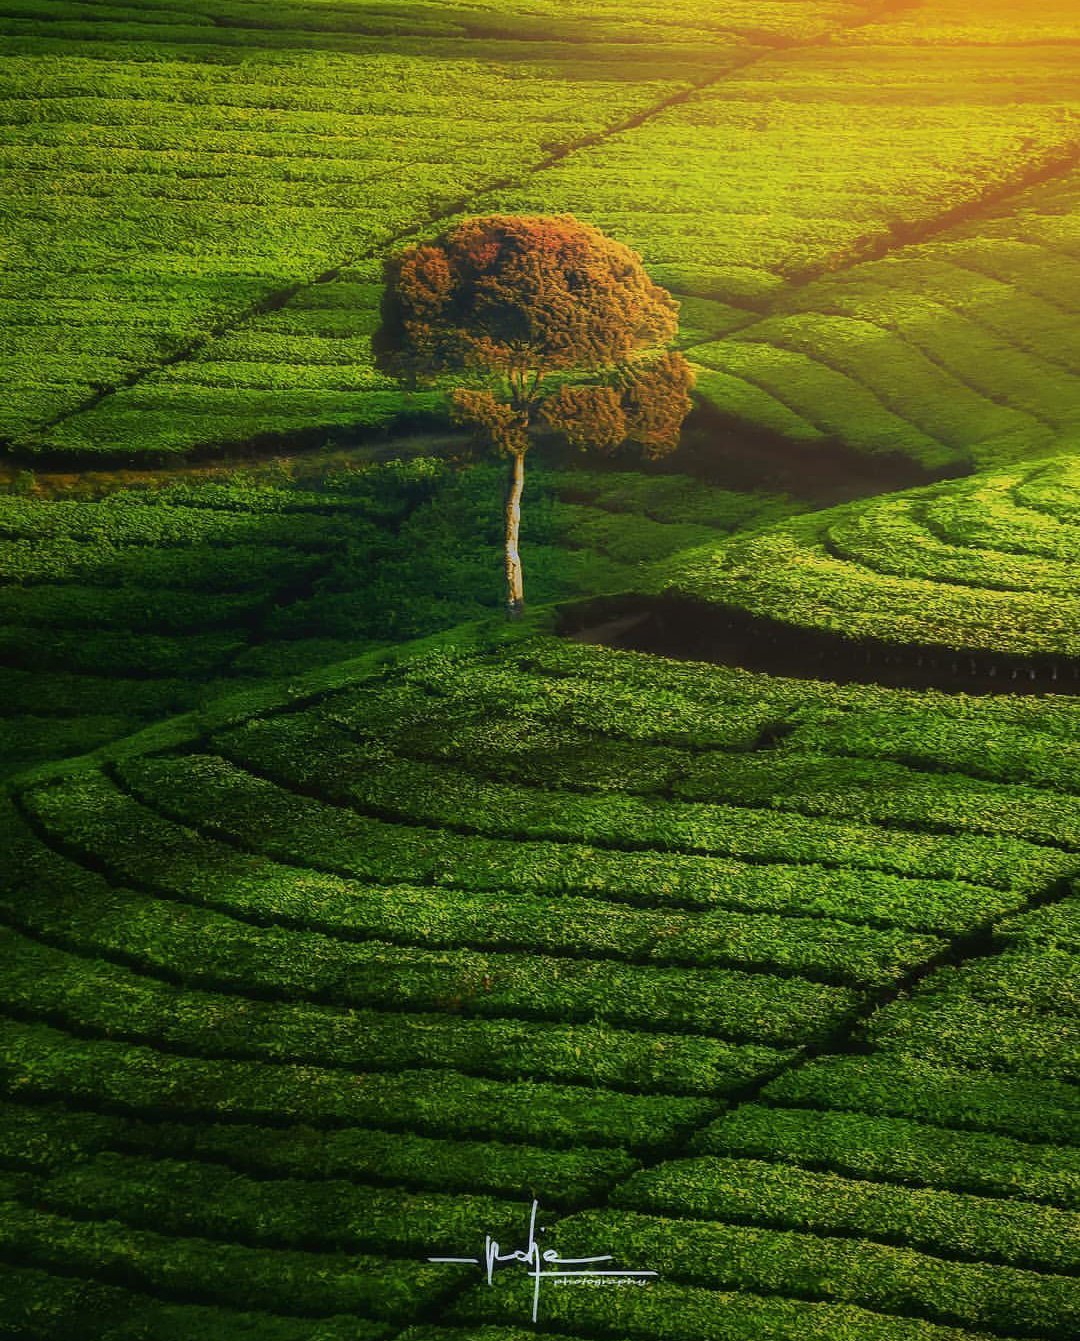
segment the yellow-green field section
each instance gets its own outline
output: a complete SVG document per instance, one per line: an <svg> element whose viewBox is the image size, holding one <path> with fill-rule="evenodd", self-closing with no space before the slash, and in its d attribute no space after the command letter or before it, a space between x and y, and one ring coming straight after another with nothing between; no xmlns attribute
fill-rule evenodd
<svg viewBox="0 0 1080 1341"><path fill-rule="evenodd" d="M0 298L5 333L2 434L18 451L116 458L357 432L441 409L435 393L404 393L375 372L369 356L385 254L469 212L572 212L640 249L653 276L683 300L683 341L699 369L700 399L735 423L806 446L834 439L869 453L901 453L932 469L1002 464L1076 441L1080 293L1078 21L1071 6L836 3L519 6L215 3L107 8L47 1L0 15L0 145L6 241Z"/></svg>

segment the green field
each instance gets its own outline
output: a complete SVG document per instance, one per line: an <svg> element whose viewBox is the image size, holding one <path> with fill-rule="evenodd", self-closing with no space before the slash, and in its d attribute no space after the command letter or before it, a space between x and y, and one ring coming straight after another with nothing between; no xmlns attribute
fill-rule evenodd
<svg viewBox="0 0 1080 1341"><path fill-rule="evenodd" d="M690 597L703 604L729 605L803 629L831 631L857 644L917 645L963 653L990 652L1058 659L1063 667L1080 656L1080 459L1061 457L861 502L806 516L753 536L678 553L659 572L660 589Z"/></svg>
<svg viewBox="0 0 1080 1341"><path fill-rule="evenodd" d="M403 393L373 369L367 343L376 319L381 261L396 240L427 235L461 214L504 210L576 213L641 250L651 274L683 301L683 339L698 366L700 401L748 428L806 446L837 440L868 454L899 453L936 469L1005 463L1077 440L1080 331L1080 88L1074 74L1075 14L1067 0L1041 6L827 0L622 5L596 3L463 5L194 0L180 8L13 1L0 12L0 165L6 184L0 302L7 388L0 433L22 457L122 460L263 441L312 443L438 412L436 393Z"/></svg>
<svg viewBox="0 0 1080 1341"><path fill-rule="evenodd" d="M0 498L0 753L8 774L49 757L76 754L218 695L488 615L499 605L500 472L493 464L463 471L427 456L402 463L354 469L348 461L298 480L281 466L256 482L243 470L215 479L109 491L103 498ZM728 532L774 521L800 506L792 498L703 486L686 476L531 469L524 528L531 598L543 602L640 587L654 562Z"/></svg>
<svg viewBox="0 0 1080 1341"><path fill-rule="evenodd" d="M778 680L568 643L528 629L518 636L463 635L386 660L374 652L278 688L250 692L69 765L50 765L14 784L4 822L11 877L3 905L3 1025L6 1319L16 1335L61 1336L72 1325L92 1336L443 1336L400 1328L440 1319L456 1337L517 1335L527 1321L531 1284L508 1271L475 1285L476 1267L425 1265L426 1256L477 1252L486 1232L516 1243L536 1196L552 1243L566 1256L601 1249L661 1275L639 1290L546 1289L542 1331L575 1337L1066 1337L1077 1321L1077 968L1080 777L1077 700L973 700Z"/></svg>
<svg viewBox="0 0 1080 1341"><path fill-rule="evenodd" d="M1077 8L1064 0L667 0L0 0L0 990L0 1338L7 1341L1071 1341L1080 1335L1080 94ZM592 461L543 445L530 454L522 516L527 618L501 623L502 465L477 459L446 421L445 389L406 391L375 371L370 350L388 254L468 214L571 212L632 246L681 303L680 343L697 371L697 411L668 462ZM524 1247L534 1199L544 1248L657 1273L642 1283L542 1280L533 1326L534 1284L523 1267L428 1261Z"/></svg>

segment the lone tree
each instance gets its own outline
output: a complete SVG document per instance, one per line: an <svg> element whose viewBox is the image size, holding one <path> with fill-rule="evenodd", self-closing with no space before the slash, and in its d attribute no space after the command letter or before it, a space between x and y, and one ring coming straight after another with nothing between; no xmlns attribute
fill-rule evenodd
<svg viewBox="0 0 1080 1341"><path fill-rule="evenodd" d="M636 252L570 216L491 216L466 220L430 243L411 246L386 264L380 328L373 339L377 367L413 385L444 374L469 375L481 385L450 392L454 421L470 427L478 444L512 463L505 499L505 560L507 616L516 619L523 611L523 579L518 544L525 455L537 437L556 433L575 446L609 454L624 443L636 444L651 459L674 449L689 407L692 370L680 354L665 348L677 331L678 303L649 279Z"/></svg>

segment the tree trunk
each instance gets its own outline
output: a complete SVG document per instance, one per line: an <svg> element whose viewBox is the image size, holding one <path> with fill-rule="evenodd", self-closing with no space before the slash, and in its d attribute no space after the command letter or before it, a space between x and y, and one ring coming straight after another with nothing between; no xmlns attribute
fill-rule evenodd
<svg viewBox="0 0 1080 1341"><path fill-rule="evenodd" d="M518 548L520 519L520 503L524 482L524 452L515 452L512 457L512 465L505 503L505 557L507 616L508 620L515 620L521 617L524 608L522 567Z"/></svg>

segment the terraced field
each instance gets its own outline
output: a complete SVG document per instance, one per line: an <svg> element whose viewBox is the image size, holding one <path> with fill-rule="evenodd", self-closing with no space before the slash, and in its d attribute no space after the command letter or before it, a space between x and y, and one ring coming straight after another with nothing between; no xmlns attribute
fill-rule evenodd
<svg viewBox="0 0 1080 1341"><path fill-rule="evenodd" d="M825 635L813 651L880 664L886 656L902 657L905 664L944 661L957 673L999 671L1004 677L1039 676L1044 689L1062 677L1074 681L1080 655L1080 465L1076 457L1060 457L1044 463L977 475L964 480L881 497L790 520L761 534L681 553L660 567L657 585L667 593L690 600L697 634L708 639L710 615L749 614L782 630ZM722 656L723 634L715 633L714 650Z"/></svg>
<svg viewBox="0 0 1080 1341"><path fill-rule="evenodd" d="M523 1248L534 1197L547 1248L659 1273L634 1289L542 1282L539 1333L573 1338L1064 1338L1078 1326L1077 999L1080 826L1077 700L970 699L778 680L574 644L529 631L421 645L382 664L375 654L153 729L94 758L46 767L14 784L2 821L9 868L2 920L3 1328L16 1337L281 1337L522 1338L531 1334L532 1281L509 1266L485 1284L478 1266L430 1263L429 1256L481 1256L485 1234Z"/></svg>
<svg viewBox="0 0 1080 1341"><path fill-rule="evenodd" d="M190 481L70 499L4 497L0 502L0 754L8 774L45 759L83 752L149 722L239 689L485 616L499 604L500 473L493 465L460 470L430 457L370 468L308 466L311 478L269 477L258 483L241 470L221 482ZM777 519L796 507L794 500L762 494L735 493L677 475L648 477L624 472L555 471L531 468L523 537L530 596L539 602L635 587L651 562L719 534Z"/></svg>
<svg viewBox="0 0 1080 1341"><path fill-rule="evenodd" d="M1015 0L976 7L964 0L787 0L781 4L633 4L633 19L606 3L484 6L198 0L176 7L112 7L50 0L0 14L0 160L9 246L0 283L7 388L0 433L19 455L111 459L223 449L260 440L311 444L440 413L438 393L405 393L374 372L369 349L386 252L463 214L502 209L576 213L640 249L652 274L683 300L683 339L699 368L699 395L728 422L807 446L837 441L872 455L899 454L935 469L1008 463L1075 443L1080 427L1076 353L1080 346L1080 90L1075 73L1076 13L1066 0L1033 11Z"/></svg>
<svg viewBox="0 0 1080 1341"><path fill-rule="evenodd" d="M982 1341L1068 1341L1080 1335L1080 107L1075 3L1008 0L446 0L8 0L0 5L1 447L11 488L0 500L0 1337L15 1341ZM529 471L522 533L529 613L521 625L499 623L500 470L451 460L441 391L405 391L376 374L369 354L387 254L470 213L569 210L640 250L653 277L676 293L701 403L682 459L730 487L682 474L560 469L542 447ZM652 1275L532 1279L519 1260L484 1274L487 1242L525 1251L535 1211L536 1249ZM359 468L358 438L421 429L438 454ZM164 462L172 483L115 488L40 471ZM182 470L233 450L286 449L286 464L198 479Z"/></svg>

